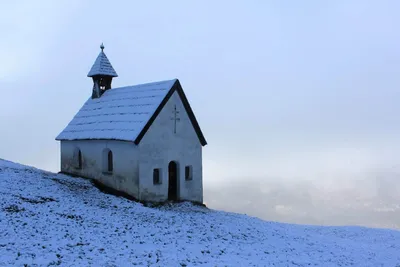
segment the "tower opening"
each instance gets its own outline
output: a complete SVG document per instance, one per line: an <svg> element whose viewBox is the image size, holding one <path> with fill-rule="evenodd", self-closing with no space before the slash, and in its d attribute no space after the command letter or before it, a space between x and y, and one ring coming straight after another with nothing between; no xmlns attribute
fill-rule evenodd
<svg viewBox="0 0 400 267"><path fill-rule="evenodd" d="M96 59L96 60L92 67L87 76L93 78L93 85L92 98L99 98L107 90L111 89L111 85L113 77L118 77L118 76L104 52L104 45L102 44L100 45L101 51Z"/></svg>

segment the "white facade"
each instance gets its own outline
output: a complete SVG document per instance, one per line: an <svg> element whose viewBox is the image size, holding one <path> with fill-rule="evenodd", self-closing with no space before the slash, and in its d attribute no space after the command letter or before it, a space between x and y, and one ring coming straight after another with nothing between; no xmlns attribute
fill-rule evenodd
<svg viewBox="0 0 400 267"><path fill-rule="evenodd" d="M139 145L139 174L140 180L139 184L140 190L140 199L147 200L165 200L168 195L168 187L169 183L168 166L171 161L176 162L178 169L177 171L178 185L177 195L179 199L199 202L203 203L202 168L202 146L179 96L177 92L174 92L141 141ZM152 172L154 168L160 168L162 182L158 185L153 185L152 177ZM192 180L185 180L185 167L188 166L191 170ZM175 107L179 114L177 115L180 120L176 122L176 132L175 129L174 113Z"/></svg>
<svg viewBox="0 0 400 267"><path fill-rule="evenodd" d="M79 140L69 141L61 141L61 172L72 174L97 180L103 184L119 191L124 192L138 199L139 191L138 166L138 148L135 144L131 142L112 140ZM113 153L113 172L108 172L106 167L108 162L104 154L109 150ZM76 153L78 148L81 153L81 166L79 169L78 159Z"/></svg>
<svg viewBox="0 0 400 267"><path fill-rule="evenodd" d="M176 89L146 132L137 146L133 141L103 140L61 140L61 171L67 173L90 178L97 180L107 186L128 194L141 201L152 201L159 202L168 200L171 187L170 180L175 178L169 168L170 162L175 162L177 167L176 178L176 199L203 203L202 170L202 145L179 95ZM155 184L153 173L155 168L159 170L160 183ZM108 171L108 151L112 151L112 171ZM77 156L79 150L82 156ZM178 112L175 117L175 111Z"/></svg>

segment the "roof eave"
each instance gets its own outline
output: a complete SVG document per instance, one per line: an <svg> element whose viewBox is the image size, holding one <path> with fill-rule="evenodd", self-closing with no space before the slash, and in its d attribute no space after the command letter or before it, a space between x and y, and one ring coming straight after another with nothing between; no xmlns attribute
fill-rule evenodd
<svg viewBox="0 0 400 267"><path fill-rule="evenodd" d="M114 77L118 77L118 75L116 74L111 74L113 75L102 73L91 74L90 71L87 75L87 77L103 76Z"/></svg>
<svg viewBox="0 0 400 267"><path fill-rule="evenodd" d="M100 140L109 141L111 140L116 141L127 142L134 143L134 140L121 139L117 138L91 138L73 139L57 138L54 140L59 141L81 141Z"/></svg>

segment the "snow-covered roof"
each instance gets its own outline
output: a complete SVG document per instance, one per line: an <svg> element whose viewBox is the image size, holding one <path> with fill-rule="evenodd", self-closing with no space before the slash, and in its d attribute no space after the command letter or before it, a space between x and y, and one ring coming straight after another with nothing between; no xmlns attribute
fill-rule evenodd
<svg viewBox="0 0 400 267"><path fill-rule="evenodd" d="M94 64L93 65L87 76L92 77L96 75L105 75L113 77L118 77L118 76L107 57L103 50L104 46L96 59Z"/></svg>
<svg viewBox="0 0 400 267"><path fill-rule="evenodd" d="M117 88L106 90L100 98L88 99L64 130L57 136L56 140L73 140L96 139L106 139L132 141L138 144L145 133L166 102L175 90L177 90L202 144L205 146L206 142L182 89L178 79L170 80Z"/></svg>

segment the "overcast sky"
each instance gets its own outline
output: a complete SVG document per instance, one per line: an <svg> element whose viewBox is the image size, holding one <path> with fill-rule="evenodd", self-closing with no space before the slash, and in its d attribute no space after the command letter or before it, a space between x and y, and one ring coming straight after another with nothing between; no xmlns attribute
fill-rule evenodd
<svg viewBox="0 0 400 267"><path fill-rule="evenodd" d="M1 34L0 49L0 157L51 171L59 171L59 145L54 139L91 94L92 82L86 75L99 52L99 43L104 42L105 52L119 75L113 82L114 87L175 78L179 78L208 142L203 151L205 200L209 207L250 214L264 219L300 223L337 224L355 224L384 227L400 227L400 30L400 1L347 1L146 1L21 1L1 2L0 30Z"/></svg>

